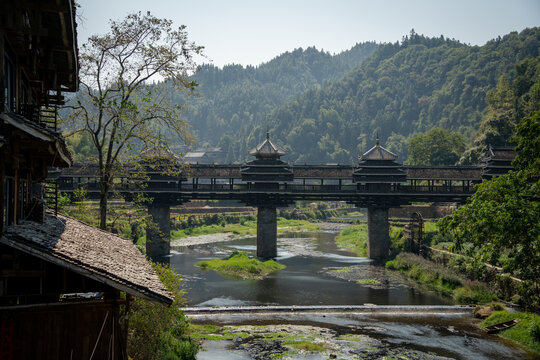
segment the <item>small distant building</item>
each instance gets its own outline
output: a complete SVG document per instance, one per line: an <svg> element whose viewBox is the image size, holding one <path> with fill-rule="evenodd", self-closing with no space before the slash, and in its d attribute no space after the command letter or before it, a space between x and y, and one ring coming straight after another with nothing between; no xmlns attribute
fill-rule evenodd
<svg viewBox="0 0 540 360"><path fill-rule="evenodd" d="M185 153L183 157L184 163L189 164L204 164L223 163L225 160L225 154L220 147L213 147L209 148L199 148L194 151Z"/></svg>
<svg viewBox="0 0 540 360"><path fill-rule="evenodd" d="M189 152L184 155L182 159L184 163L189 164L207 164L211 163L210 160L209 156L203 151L196 151L194 152Z"/></svg>

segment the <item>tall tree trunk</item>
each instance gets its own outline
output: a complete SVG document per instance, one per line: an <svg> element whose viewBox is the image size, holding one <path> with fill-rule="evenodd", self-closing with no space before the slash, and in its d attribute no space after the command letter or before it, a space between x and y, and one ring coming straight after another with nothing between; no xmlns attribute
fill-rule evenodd
<svg viewBox="0 0 540 360"><path fill-rule="evenodd" d="M108 178L109 177L105 176L100 180L100 201L99 205L100 213L100 228L104 230L106 230L107 211L108 201L108 193L109 185Z"/></svg>

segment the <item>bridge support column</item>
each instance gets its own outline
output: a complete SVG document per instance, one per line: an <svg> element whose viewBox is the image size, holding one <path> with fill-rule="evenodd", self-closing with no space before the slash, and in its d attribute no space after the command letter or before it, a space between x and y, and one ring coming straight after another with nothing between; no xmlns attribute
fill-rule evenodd
<svg viewBox="0 0 540 360"><path fill-rule="evenodd" d="M368 208L367 227L368 236L367 237L367 254L370 259L380 260L388 255L390 246L388 212L389 208Z"/></svg>
<svg viewBox="0 0 540 360"><path fill-rule="evenodd" d="M257 255L259 258L268 259L273 258L277 256L277 220L276 207L268 206L259 206L257 216Z"/></svg>
<svg viewBox="0 0 540 360"><path fill-rule="evenodd" d="M154 261L162 263L164 262L168 262L168 258L164 257L170 254L170 206L148 206L148 212L153 222L147 226L146 233L146 254Z"/></svg>

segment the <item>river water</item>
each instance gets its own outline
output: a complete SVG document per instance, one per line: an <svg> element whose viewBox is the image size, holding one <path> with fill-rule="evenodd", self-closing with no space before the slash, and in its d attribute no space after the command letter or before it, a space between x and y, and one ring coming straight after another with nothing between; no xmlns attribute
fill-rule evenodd
<svg viewBox="0 0 540 360"><path fill-rule="evenodd" d="M181 244L173 241L170 262L172 268L182 275L188 305L196 309L189 316L192 322L236 326L290 324L286 326L313 326L320 331L320 339L328 330L336 334L326 339L336 357L349 359L461 359L535 359L535 355L526 353L522 350L494 336L485 334L474 325L476 321L469 314L435 313L428 311L412 314L395 307L394 313L378 314L369 310L363 312L337 313L323 311L255 314L197 314L198 308L221 306L229 307L260 306L316 305L322 308L326 305L397 305L404 305L403 309L415 305L449 305L449 301L427 291L418 289L399 273L388 271L361 257L336 247L334 240L340 228L329 226L321 231L287 233L281 234L278 240L278 261L287 267L259 281L236 280L224 277L212 271L202 272L194 264L202 260L225 257L237 249L255 255L255 237L231 239L226 235L215 235L194 239L182 240ZM241 349L244 344L238 345L231 341L210 341L203 343L204 350L197 355L198 360L226 360L263 359ZM299 353L286 359L328 359L331 353ZM363 338L363 345L358 342L344 345L338 338L338 334L354 334ZM378 284L360 284L356 282L357 278L378 280ZM350 272L335 271L345 267L350 268ZM196 245L184 246L188 242Z"/></svg>
<svg viewBox="0 0 540 360"><path fill-rule="evenodd" d="M383 305L430 305L447 304L447 301L433 294L418 291L401 276L388 274L383 267L373 265L370 260L336 247L334 240L338 230L334 228L325 231L285 233L281 234L278 241L278 262L287 267L259 281L236 280L224 277L212 271L202 272L194 264L202 260L225 257L234 250L240 250L254 255L256 239L252 237L185 247L173 247L170 263L175 270L182 275L188 305L193 306L283 305L360 305L368 303ZM356 274L365 279L376 279L380 284L359 284L354 281L338 278L341 274L335 271L344 267L353 267Z"/></svg>

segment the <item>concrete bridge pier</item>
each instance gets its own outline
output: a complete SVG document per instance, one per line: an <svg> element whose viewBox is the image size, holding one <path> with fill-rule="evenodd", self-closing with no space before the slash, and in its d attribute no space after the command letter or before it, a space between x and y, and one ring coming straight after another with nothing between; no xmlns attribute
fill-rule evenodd
<svg viewBox="0 0 540 360"><path fill-rule="evenodd" d="M259 206L257 216L257 257L264 259L269 259L277 257L277 215L275 206Z"/></svg>
<svg viewBox="0 0 540 360"><path fill-rule="evenodd" d="M162 263L168 262L168 258L164 257L170 254L170 232L171 228L170 223L170 205L161 205L157 206L149 205L148 210L152 223L147 226L146 233L146 254L154 261Z"/></svg>
<svg viewBox="0 0 540 360"><path fill-rule="evenodd" d="M368 208L367 227L368 236L367 237L367 254L370 259L380 260L388 256L390 247L389 228L388 216L389 208L375 207L373 208Z"/></svg>

